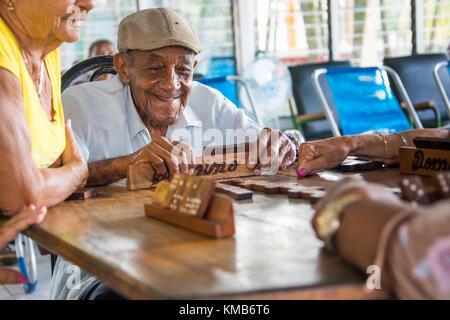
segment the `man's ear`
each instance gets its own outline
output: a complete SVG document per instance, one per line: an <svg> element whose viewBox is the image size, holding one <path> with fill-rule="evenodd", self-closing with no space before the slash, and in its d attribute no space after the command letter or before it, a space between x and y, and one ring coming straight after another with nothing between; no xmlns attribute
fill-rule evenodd
<svg viewBox="0 0 450 320"><path fill-rule="evenodd" d="M193 65L194 69L195 69L198 63L198 62L197 58L194 63L194 67Z"/></svg>
<svg viewBox="0 0 450 320"><path fill-rule="evenodd" d="M130 73L130 69L128 64L126 58L123 53L118 53L114 55L113 63L116 70L120 79L123 83L128 84L131 82Z"/></svg>

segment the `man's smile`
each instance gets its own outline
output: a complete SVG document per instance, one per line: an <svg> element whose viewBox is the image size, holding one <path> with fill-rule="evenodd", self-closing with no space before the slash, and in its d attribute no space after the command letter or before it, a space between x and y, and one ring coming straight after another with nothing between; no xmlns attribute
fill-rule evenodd
<svg viewBox="0 0 450 320"><path fill-rule="evenodd" d="M152 95L160 100L164 101L165 102L172 102L180 98L182 96L180 95L181 96L171 97L164 97L159 95L153 94Z"/></svg>

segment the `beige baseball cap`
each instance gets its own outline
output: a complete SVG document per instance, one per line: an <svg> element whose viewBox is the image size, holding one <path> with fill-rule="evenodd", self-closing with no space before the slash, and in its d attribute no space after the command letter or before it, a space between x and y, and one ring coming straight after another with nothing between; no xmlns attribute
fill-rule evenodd
<svg viewBox="0 0 450 320"><path fill-rule="evenodd" d="M184 47L193 51L197 54L202 51L202 46L195 31L191 25L186 19L170 9L164 8L154 8L138 11L124 18L120 23L118 33L118 48L119 52L125 52L129 50L153 50L169 46L179 46Z"/></svg>

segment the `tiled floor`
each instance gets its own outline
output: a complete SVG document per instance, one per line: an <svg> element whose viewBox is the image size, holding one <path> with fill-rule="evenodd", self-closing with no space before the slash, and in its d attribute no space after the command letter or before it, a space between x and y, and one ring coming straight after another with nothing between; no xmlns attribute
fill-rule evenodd
<svg viewBox="0 0 450 320"><path fill-rule="evenodd" d="M40 255L38 250L36 250L37 265L38 277L38 283L35 292L30 294L26 294L22 285L0 285L0 300L47 300L49 297L49 293L51 282L51 274L50 259L50 255L42 256ZM11 268L18 269L17 265Z"/></svg>

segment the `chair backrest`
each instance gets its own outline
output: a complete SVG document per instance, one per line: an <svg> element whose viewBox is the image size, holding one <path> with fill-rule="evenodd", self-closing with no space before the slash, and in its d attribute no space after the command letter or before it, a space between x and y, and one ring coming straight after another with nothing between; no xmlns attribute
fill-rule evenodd
<svg viewBox="0 0 450 320"><path fill-rule="evenodd" d="M347 135L374 132L390 133L407 130L412 128L401 108L399 103L391 89L387 74L391 75L400 89L403 87L398 77L392 69L384 67L373 67L369 68L332 68L316 70L313 75L313 82L334 135L339 137L340 133L332 109L324 95L318 78L324 73L330 89L339 119L343 134ZM422 126L404 90L402 96L406 103L408 111L413 118L417 128L421 128Z"/></svg>
<svg viewBox="0 0 450 320"><path fill-rule="evenodd" d="M445 54L421 54L419 55L391 58L384 58L384 65L389 66L397 72L413 104L426 102L433 100L440 113L441 119L445 122L449 122L449 115L433 78L433 68L437 63L449 60ZM419 116L426 127L431 127L435 126L433 111L419 111ZM445 70L441 70L440 75L443 85L447 91L448 96L450 93L450 78L448 74ZM397 88L394 86L394 92L397 92Z"/></svg>
<svg viewBox="0 0 450 320"><path fill-rule="evenodd" d="M319 113L323 111L318 95L314 89L311 77L314 71L321 68L340 67L350 67L351 65L350 61L337 61L331 62L298 65L289 67L292 78L293 93L297 109L298 115ZM302 127L306 140L313 140L332 136L329 125L326 120L321 121L316 121L304 124ZM331 94L326 79L320 79L321 86L328 101L332 101Z"/></svg>
<svg viewBox="0 0 450 320"><path fill-rule="evenodd" d="M433 74L435 81L440 93L447 111L447 112L450 117L450 103L449 96L447 93L446 88L443 83L441 77L440 72L441 74L441 69L445 69L443 70L444 74L446 69L447 71L447 75L450 75L450 62L448 61L443 61L445 62L440 62L435 65L433 69Z"/></svg>
<svg viewBox="0 0 450 320"><path fill-rule="evenodd" d="M216 89L221 92L221 93L238 107L239 107L239 103L236 90L236 85L232 82L227 80L227 76L218 76L220 77L204 78L196 79L196 82L197 81L208 86Z"/></svg>
<svg viewBox="0 0 450 320"><path fill-rule="evenodd" d="M84 60L73 66L63 73L61 80L61 92L63 92L72 85L72 83L82 75L93 70L97 70L89 77L89 81L94 81L102 75L107 74L115 74L117 73L114 67L113 62L113 55L108 55L106 56L100 56L94 57Z"/></svg>

